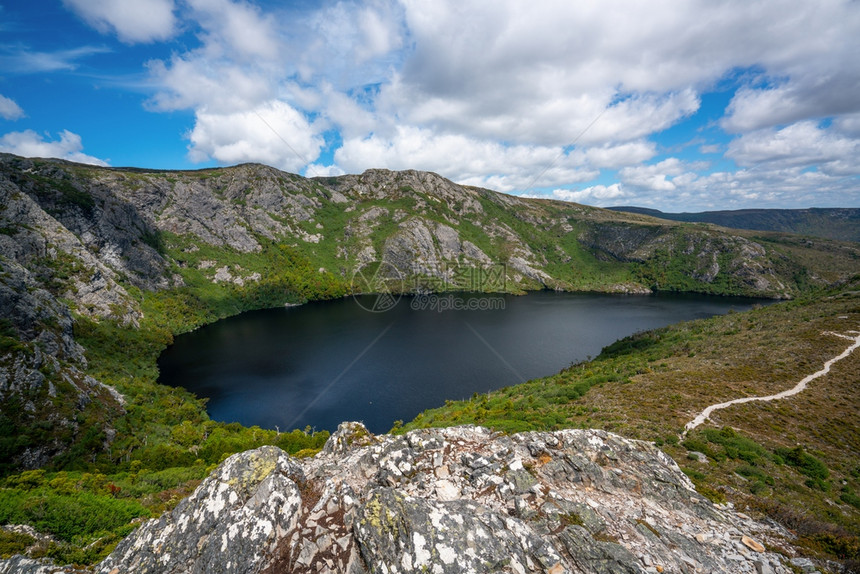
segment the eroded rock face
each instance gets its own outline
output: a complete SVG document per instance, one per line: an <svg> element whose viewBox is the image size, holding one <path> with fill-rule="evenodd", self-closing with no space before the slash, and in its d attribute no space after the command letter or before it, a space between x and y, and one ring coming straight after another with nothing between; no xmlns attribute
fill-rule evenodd
<svg viewBox="0 0 860 574"><path fill-rule="evenodd" d="M116 572L161 573L165 572L232 573L257 571L271 557L280 536L295 529L302 499L299 489L304 480L302 468L277 447L263 447L230 458L211 474L192 495L159 519L148 522L130 537L122 542L100 567L101 572Z"/></svg>
<svg viewBox="0 0 860 574"><path fill-rule="evenodd" d="M359 423L344 423L317 457L298 461L272 446L231 456L193 494L170 513L149 522L127 538L97 570L101 573L257 572L444 573L477 572L626 573L665 572L788 573L777 555L753 550L743 539L766 543L773 530L719 508L698 494L676 464L652 444L629 440L601 430L568 430L549 433L535 432L506 436L478 427L418 430L402 436L373 436Z"/></svg>

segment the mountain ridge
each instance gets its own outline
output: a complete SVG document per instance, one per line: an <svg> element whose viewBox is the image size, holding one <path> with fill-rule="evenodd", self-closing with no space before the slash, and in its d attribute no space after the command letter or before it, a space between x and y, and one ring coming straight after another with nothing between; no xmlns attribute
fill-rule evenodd
<svg viewBox="0 0 860 574"><path fill-rule="evenodd" d="M653 216L657 218L677 221L711 223L728 228L782 232L815 236L830 239L858 242L860 238L860 208L814 208L792 209L745 209L698 212L668 213L654 209L631 206L612 206L609 210Z"/></svg>

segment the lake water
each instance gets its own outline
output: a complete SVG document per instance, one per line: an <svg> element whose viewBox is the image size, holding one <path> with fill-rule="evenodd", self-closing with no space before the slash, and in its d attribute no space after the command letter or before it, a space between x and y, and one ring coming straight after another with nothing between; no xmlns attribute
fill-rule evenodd
<svg viewBox="0 0 860 574"><path fill-rule="evenodd" d="M389 431L395 419L410 420L422 410L442 405L446 399L460 399L558 372L569 365L598 354L603 347L635 332L751 307L757 300L693 295L615 295L538 292L523 296L440 295L436 300L405 297L386 312L368 312L380 303L371 296L305 304L299 307L256 311L229 318L177 337L159 359L160 383L181 386L208 400L208 412L213 419L284 430L309 426L333 431L342 420L361 420L374 433ZM441 306L464 308L440 311Z"/></svg>

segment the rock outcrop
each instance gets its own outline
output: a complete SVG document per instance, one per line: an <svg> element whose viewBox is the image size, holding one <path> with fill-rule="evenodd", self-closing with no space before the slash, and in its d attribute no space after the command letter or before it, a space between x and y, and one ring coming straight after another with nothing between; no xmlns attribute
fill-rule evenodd
<svg viewBox="0 0 860 574"><path fill-rule="evenodd" d="M72 319L68 307L47 291L27 269L15 262L0 258L0 342L0 404L5 424L17 429L16 449L6 449L0 465L34 469L48 464L53 457L63 452L67 445L59 436L77 437L83 430L81 423L83 415L96 409L109 413L111 418L122 412L124 399L118 392L84 373L86 362L83 348L74 340ZM26 432L37 424L50 427L55 431L46 441L45 433ZM102 430L107 437L112 431L108 423L101 422Z"/></svg>
<svg viewBox="0 0 860 574"><path fill-rule="evenodd" d="M173 511L147 523L125 539L97 569L100 574L137 573L248 573L327 572L372 573L419 572L448 573L478 572L623 573L668 572L789 573L782 556L766 551L769 538L779 533L709 502L699 494L673 461L651 444L592 429L501 435L476 426L413 431L403 436L373 436L359 423L343 423L317 457L297 461L273 446L231 456Z"/></svg>

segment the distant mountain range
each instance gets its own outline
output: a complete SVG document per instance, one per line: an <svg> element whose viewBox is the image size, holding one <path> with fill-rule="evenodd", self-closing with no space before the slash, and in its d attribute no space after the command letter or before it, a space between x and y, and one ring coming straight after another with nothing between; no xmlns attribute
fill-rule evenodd
<svg viewBox="0 0 860 574"><path fill-rule="evenodd" d="M860 208L820 208L798 209L756 209L713 211L697 213L667 213L653 209L631 206L608 207L609 210L646 215L673 221L711 223L725 227L739 229L784 232L813 236L844 241L860 242Z"/></svg>

